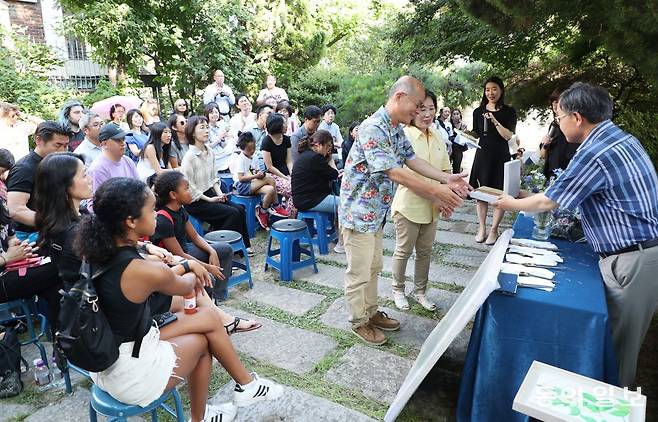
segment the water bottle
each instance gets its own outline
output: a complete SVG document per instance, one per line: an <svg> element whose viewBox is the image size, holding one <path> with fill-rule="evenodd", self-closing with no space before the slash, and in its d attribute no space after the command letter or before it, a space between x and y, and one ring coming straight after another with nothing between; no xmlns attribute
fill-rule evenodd
<svg viewBox="0 0 658 422"><path fill-rule="evenodd" d="M51 360L50 370L52 382L53 387L58 387L64 385L64 379L62 371L61 371L57 365L55 357L52 357Z"/></svg>
<svg viewBox="0 0 658 422"><path fill-rule="evenodd" d="M50 372L43 360L39 358L33 361L34 367L34 375L36 386L43 387L49 384L51 380L50 376Z"/></svg>
<svg viewBox="0 0 658 422"><path fill-rule="evenodd" d="M184 296L184 313L187 314L193 314L197 312L196 295L194 291L191 294Z"/></svg>

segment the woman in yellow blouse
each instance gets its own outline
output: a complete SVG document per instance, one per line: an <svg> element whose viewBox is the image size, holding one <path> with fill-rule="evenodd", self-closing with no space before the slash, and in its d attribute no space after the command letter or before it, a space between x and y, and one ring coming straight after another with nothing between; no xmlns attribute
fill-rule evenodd
<svg viewBox="0 0 658 422"><path fill-rule="evenodd" d="M429 201L418 196L404 186L399 185L391 207L396 234L396 245L393 257L393 293L396 306L402 310L409 310L409 304L405 295L405 275L408 258L415 248L416 254L414 282L415 286L411 297L426 309L433 311L437 306L426 297L426 292L433 242L435 237L438 218L438 212ZM411 125L405 128L405 133L413 146L416 156L422 158L441 171L450 172L451 166L445 143L433 124L437 106L437 100L434 93L427 89L426 96L418 114ZM431 184L440 182L425 178Z"/></svg>

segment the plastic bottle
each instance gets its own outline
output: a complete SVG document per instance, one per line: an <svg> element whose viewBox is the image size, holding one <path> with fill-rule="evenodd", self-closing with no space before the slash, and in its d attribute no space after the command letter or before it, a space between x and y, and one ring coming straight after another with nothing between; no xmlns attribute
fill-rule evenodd
<svg viewBox="0 0 658 422"><path fill-rule="evenodd" d="M193 314L197 312L196 295L194 291L188 295L184 296L184 313L187 314Z"/></svg>
<svg viewBox="0 0 658 422"><path fill-rule="evenodd" d="M33 361L34 367L34 374L35 382L38 386L42 387L48 385L51 380L50 372L48 368L45 364L43 360L39 358Z"/></svg>
<svg viewBox="0 0 658 422"><path fill-rule="evenodd" d="M57 365L55 357L51 357L50 372L53 386L58 387L64 385L64 379L62 371L61 371Z"/></svg>

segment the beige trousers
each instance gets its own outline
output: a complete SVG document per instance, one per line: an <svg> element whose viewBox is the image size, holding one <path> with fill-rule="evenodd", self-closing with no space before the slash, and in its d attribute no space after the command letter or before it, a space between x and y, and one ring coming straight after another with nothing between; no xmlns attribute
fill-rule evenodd
<svg viewBox="0 0 658 422"><path fill-rule="evenodd" d="M393 216L393 220L395 225L396 239L396 244L393 259L393 275L394 279L392 285L394 291L404 292L405 288L405 277L407 262L414 249L416 250L414 280L414 293L422 294L426 291L433 244L435 238L438 219L431 223L425 224L414 223L406 218L400 213L396 212Z"/></svg>
<svg viewBox="0 0 658 422"><path fill-rule="evenodd" d="M383 266L383 248L382 244L383 230L381 229L376 233L364 233L344 228L342 231L344 246L347 258L347 268L345 276L345 294L349 312L349 319L354 328L365 325L378 309L377 296L377 289L378 275Z"/></svg>
<svg viewBox="0 0 658 422"><path fill-rule="evenodd" d="M604 282L606 290L606 296L613 339L618 365L620 386L634 387L638 355L658 303L658 245L649 249L613 255L599 261L599 266Z"/></svg>

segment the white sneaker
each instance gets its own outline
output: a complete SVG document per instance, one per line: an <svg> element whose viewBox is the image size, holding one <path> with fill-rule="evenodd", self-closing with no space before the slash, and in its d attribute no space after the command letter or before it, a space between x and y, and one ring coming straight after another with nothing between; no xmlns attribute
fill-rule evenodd
<svg viewBox="0 0 658 422"><path fill-rule="evenodd" d="M229 422L233 421L237 413L237 407L231 403L224 403L219 405L206 405L205 415L201 422Z"/></svg>
<svg viewBox="0 0 658 422"><path fill-rule="evenodd" d="M282 395L284 390L282 386L263 378L259 378L255 372L252 374L254 378L252 382L246 385L242 386L236 383L234 391L234 398L233 403L237 406L241 407L248 406L259 401L268 400L274 400L278 398Z"/></svg>
<svg viewBox="0 0 658 422"><path fill-rule="evenodd" d="M336 244L336 245L333 249L334 252L340 254L344 254L345 252L344 246L339 244Z"/></svg>
<svg viewBox="0 0 658 422"><path fill-rule="evenodd" d="M410 306L404 292L400 292L394 291L393 294L394 301L397 308L401 310L409 310Z"/></svg>

